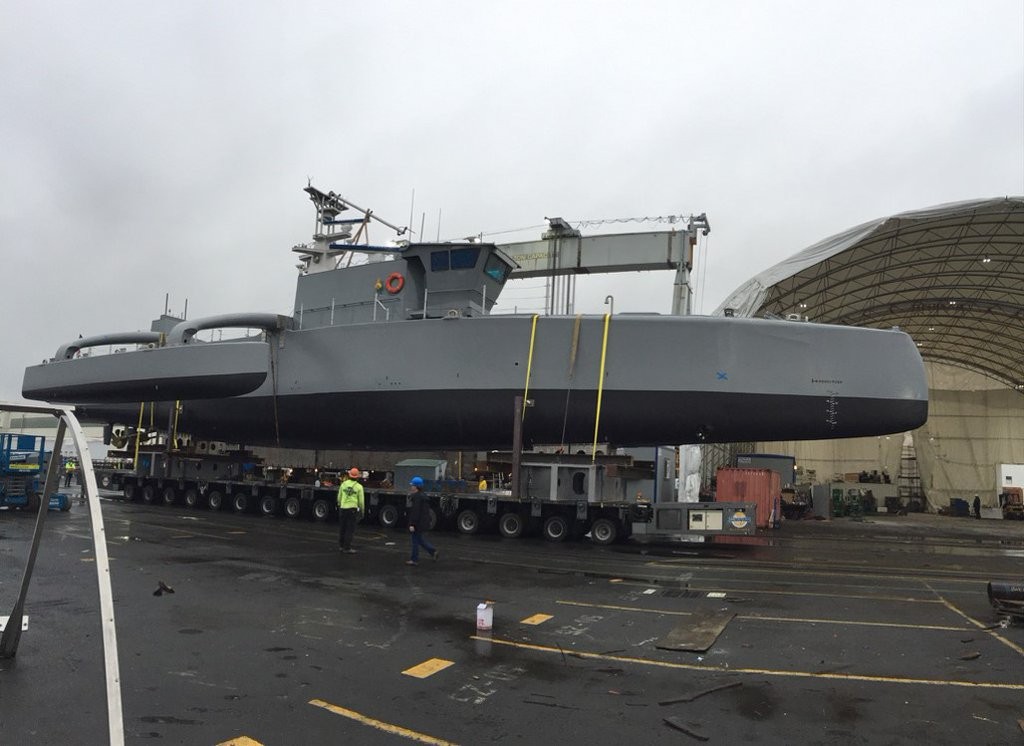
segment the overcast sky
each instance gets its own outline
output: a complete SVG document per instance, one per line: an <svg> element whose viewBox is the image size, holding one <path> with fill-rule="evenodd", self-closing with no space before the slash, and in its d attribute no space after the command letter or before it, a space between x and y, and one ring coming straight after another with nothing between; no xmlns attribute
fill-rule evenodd
<svg viewBox="0 0 1024 746"><path fill-rule="evenodd" d="M413 226L429 237L452 238L542 224L546 215L573 221L706 212L713 229L701 253L698 309L709 313L744 280L821 239L866 220L951 201L1024 193L1024 5L1018 0L821 1L447 2L59 2L16 0L0 9L0 259L2 263L0 400L19 400L23 370L77 336L146 328L169 305L194 317L237 311L291 312L295 271L291 246L309 239L313 212L302 190L309 178L396 223L407 224L414 190ZM577 312L600 312L605 294L615 294L615 312L670 309L672 274L593 277L577 286ZM503 307L529 302L529 289L508 294ZM496 239L538 237L537 230Z"/></svg>

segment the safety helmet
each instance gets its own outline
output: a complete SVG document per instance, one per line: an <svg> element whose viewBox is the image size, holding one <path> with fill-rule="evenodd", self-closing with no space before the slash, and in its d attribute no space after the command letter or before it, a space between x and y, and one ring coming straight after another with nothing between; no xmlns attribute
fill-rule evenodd
<svg viewBox="0 0 1024 746"><path fill-rule="evenodd" d="M348 476L352 478L360 478L362 475L361 471L355 467L351 467L348 472Z"/></svg>
<svg viewBox="0 0 1024 746"><path fill-rule="evenodd" d="M411 480L410 485L418 487L423 487L424 481L420 476L414 476Z"/></svg>

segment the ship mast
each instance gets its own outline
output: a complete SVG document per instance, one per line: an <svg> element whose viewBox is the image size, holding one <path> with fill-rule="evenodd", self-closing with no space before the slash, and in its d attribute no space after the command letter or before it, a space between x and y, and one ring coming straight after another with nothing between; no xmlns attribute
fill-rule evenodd
<svg viewBox="0 0 1024 746"><path fill-rule="evenodd" d="M397 226L375 215L372 210L360 207L332 191L326 193L309 184L304 188L314 205L316 212L312 243L300 244L293 247L292 251L300 255L300 263L296 266L305 274L334 270L344 262L351 263L353 248L367 241L370 221L376 221L395 231L398 236L404 235L409 228ZM360 213L360 218L340 218L341 213L350 209Z"/></svg>

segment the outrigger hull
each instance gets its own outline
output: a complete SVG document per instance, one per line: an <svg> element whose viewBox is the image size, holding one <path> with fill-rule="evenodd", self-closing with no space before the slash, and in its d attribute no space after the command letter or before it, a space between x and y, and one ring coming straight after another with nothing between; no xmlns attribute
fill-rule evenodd
<svg viewBox="0 0 1024 746"><path fill-rule="evenodd" d="M522 421L526 444L588 442L595 439L621 446L711 442L841 438L906 431L922 425L927 417L927 384L922 361L911 338L902 332L778 320L644 315L566 317L488 316L282 330L269 335L269 343L192 344L108 356L126 371L111 379L136 382L131 388L99 387L85 365L98 358L68 360L26 369L24 395L61 393L64 400L79 403L79 416L92 421L129 424L138 416L139 400L154 401L159 422L174 401L179 400L178 429L199 438L247 444L319 448L507 448L512 441L514 398L519 394L532 401ZM219 383L196 387L191 366L202 347L218 348L220 380L250 385L262 373L263 381L250 391L231 396L216 394ZM164 352L158 385L145 386L140 372L155 352Z"/></svg>

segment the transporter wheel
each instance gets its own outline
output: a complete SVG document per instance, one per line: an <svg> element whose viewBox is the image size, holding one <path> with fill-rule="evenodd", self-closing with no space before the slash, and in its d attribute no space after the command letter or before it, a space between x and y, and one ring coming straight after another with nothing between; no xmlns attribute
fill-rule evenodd
<svg viewBox="0 0 1024 746"><path fill-rule="evenodd" d="M150 484L147 484L142 488L141 495L143 502L150 504L154 503L157 498L157 492L156 487Z"/></svg>
<svg viewBox="0 0 1024 746"><path fill-rule="evenodd" d="M138 496L138 492L137 485L130 483L126 483L123 488L123 493L126 500L132 501L136 500Z"/></svg>
<svg viewBox="0 0 1024 746"><path fill-rule="evenodd" d="M112 477L108 474L103 474L100 479L100 486L106 489L110 489L112 482Z"/></svg>
<svg viewBox="0 0 1024 746"><path fill-rule="evenodd" d="M592 542L599 545L608 545L614 543L618 536L618 527L615 522L607 518L601 518L594 521L590 530Z"/></svg>
<svg viewBox="0 0 1024 746"><path fill-rule="evenodd" d="M300 498L296 496L290 496L285 500L284 510L287 517L296 519L301 516L302 508L302 504Z"/></svg>
<svg viewBox="0 0 1024 746"><path fill-rule="evenodd" d="M260 511L262 515L269 516L275 515L278 511L278 499L273 496L265 496L260 499L259 505Z"/></svg>
<svg viewBox="0 0 1024 746"><path fill-rule="evenodd" d="M189 508L194 508L198 506L200 499L198 491L194 488L189 488L184 493L183 500L185 505Z"/></svg>
<svg viewBox="0 0 1024 746"><path fill-rule="evenodd" d="M330 504L327 500L319 499L314 501L312 510L314 519L318 521L326 521L330 514Z"/></svg>
<svg viewBox="0 0 1024 746"><path fill-rule="evenodd" d="M479 514L474 509L465 509L459 513L456 519L456 524L459 531L465 534L474 534L479 531L481 522Z"/></svg>
<svg viewBox="0 0 1024 746"><path fill-rule="evenodd" d="M214 490L209 493L208 498L208 506L211 511L217 511L221 510L223 503L223 495L221 492Z"/></svg>
<svg viewBox="0 0 1024 746"><path fill-rule="evenodd" d="M436 528L439 518L437 511L432 507L428 507L427 516L427 530L432 531Z"/></svg>
<svg viewBox="0 0 1024 746"><path fill-rule="evenodd" d="M385 528L395 528L399 520L399 512L396 506L389 504L385 504L380 507L378 515L378 520L381 526Z"/></svg>
<svg viewBox="0 0 1024 746"><path fill-rule="evenodd" d="M172 505L177 501L178 497L177 490L172 486L166 486L161 493L163 503L166 505Z"/></svg>
<svg viewBox="0 0 1024 746"><path fill-rule="evenodd" d="M27 494L26 509L32 512L38 513L40 510L41 500L39 494L35 492L30 492Z"/></svg>
<svg viewBox="0 0 1024 746"><path fill-rule="evenodd" d="M513 539L518 538L523 534L525 527L525 522L522 516L516 512L503 513L499 520L499 531L502 537Z"/></svg>
<svg viewBox="0 0 1024 746"><path fill-rule="evenodd" d="M569 533L569 525L567 520L563 516L555 515L545 519L542 529L542 534L546 540L554 542L560 542L565 540Z"/></svg>
<svg viewBox="0 0 1024 746"><path fill-rule="evenodd" d="M246 513L250 505L250 497L247 493L239 493L235 493L232 497L232 506L235 512L240 513Z"/></svg>

